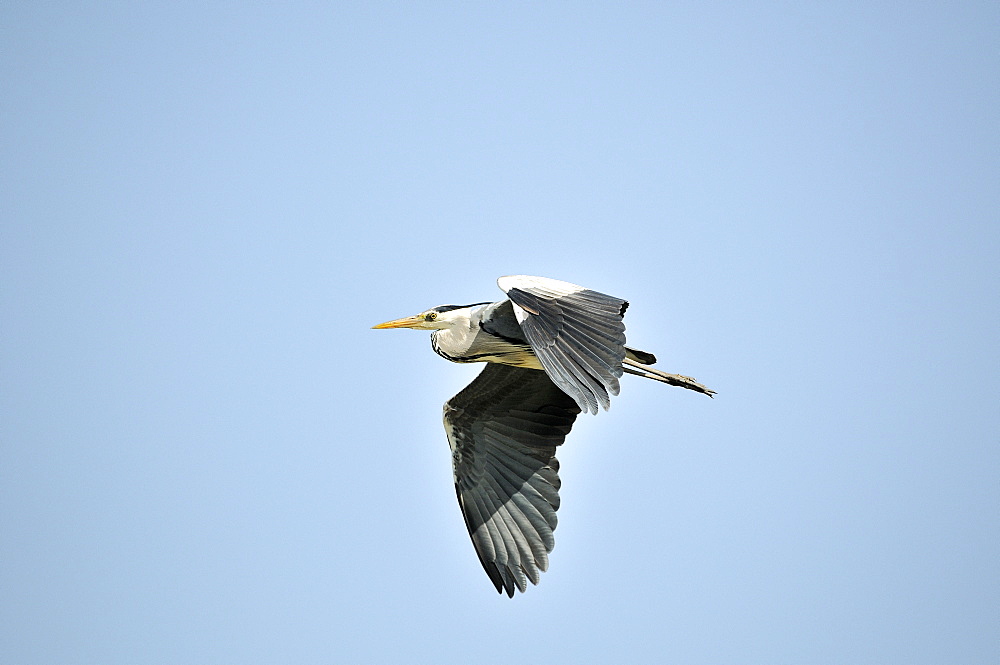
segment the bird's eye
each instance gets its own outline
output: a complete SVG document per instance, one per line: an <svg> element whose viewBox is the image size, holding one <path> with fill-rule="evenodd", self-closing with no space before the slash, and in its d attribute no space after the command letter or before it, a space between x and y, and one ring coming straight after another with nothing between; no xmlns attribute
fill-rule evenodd
<svg viewBox="0 0 1000 665"><path fill-rule="evenodd" d="M435 321L437 318L438 314L435 312L431 312L425 315L425 321Z"/></svg>

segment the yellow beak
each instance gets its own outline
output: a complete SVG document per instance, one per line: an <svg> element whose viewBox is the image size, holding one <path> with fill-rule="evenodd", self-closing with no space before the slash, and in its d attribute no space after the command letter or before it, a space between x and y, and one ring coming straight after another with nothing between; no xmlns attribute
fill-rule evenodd
<svg viewBox="0 0 1000 665"><path fill-rule="evenodd" d="M408 328L415 328L424 323L425 319L421 316L417 315L389 321L373 326L372 329Z"/></svg>

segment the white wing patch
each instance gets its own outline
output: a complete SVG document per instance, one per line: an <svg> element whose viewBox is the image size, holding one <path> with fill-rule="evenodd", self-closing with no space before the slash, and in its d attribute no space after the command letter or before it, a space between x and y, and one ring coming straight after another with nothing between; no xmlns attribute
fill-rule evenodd
<svg viewBox="0 0 1000 665"><path fill-rule="evenodd" d="M512 308L514 312L518 324L522 324L530 316L529 312L524 309L520 306L512 302Z"/></svg>
<svg viewBox="0 0 1000 665"><path fill-rule="evenodd" d="M586 290L583 286L548 278L524 275L512 275L498 278L497 285L506 293L515 288L532 291L551 298L564 297L568 295ZM517 304L512 302L516 319L520 325L529 318L529 314L538 315L538 311L529 311Z"/></svg>
<svg viewBox="0 0 1000 665"><path fill-rule="evenodd" d="M534 290L549 297L560 297L586 290L584 287L563 281L540 277L523 275L501 276L497 281L498 286L507 294L511 288L518 288L526 290Z"/></svg>

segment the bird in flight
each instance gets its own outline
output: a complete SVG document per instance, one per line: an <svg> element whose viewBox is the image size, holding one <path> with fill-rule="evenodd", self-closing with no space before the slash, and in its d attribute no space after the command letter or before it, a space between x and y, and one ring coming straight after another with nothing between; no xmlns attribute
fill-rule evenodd
<svg viewBox="0 0 1000 665"><path fill-rule="evenodd" d="M716 394L690 377L654 370L655 355L626 346L623 318L628 301L555 279L518 275L498 278L498 286L508 295L505 300L464 305L442 305L408 317L375 325L374 329L407 328L430 331L433 350L453 363L486 362L484 369L468 386L444 404L444 426L451 450L457 498L478 557L497 591L513 597L515 590L525 592L528 580L537 585L554 545L560 483L555 448L563 443L578 414L610 408L610 396L619 394L619 378L626 373L693 390L711 396Z"/></svg>

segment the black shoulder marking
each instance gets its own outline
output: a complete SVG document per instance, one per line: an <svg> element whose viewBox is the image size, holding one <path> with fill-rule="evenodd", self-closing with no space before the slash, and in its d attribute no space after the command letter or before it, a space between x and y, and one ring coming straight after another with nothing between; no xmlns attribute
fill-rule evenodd
<svg viewBox="0 0 1000 665"><path fill-rule="evenodd" d="M510 300L505 300L492 312L492 316L488 319L482 320L479 325L482 330L493 336L515 345L527 345L527 340L514 314L513 306Z"/></svg>

